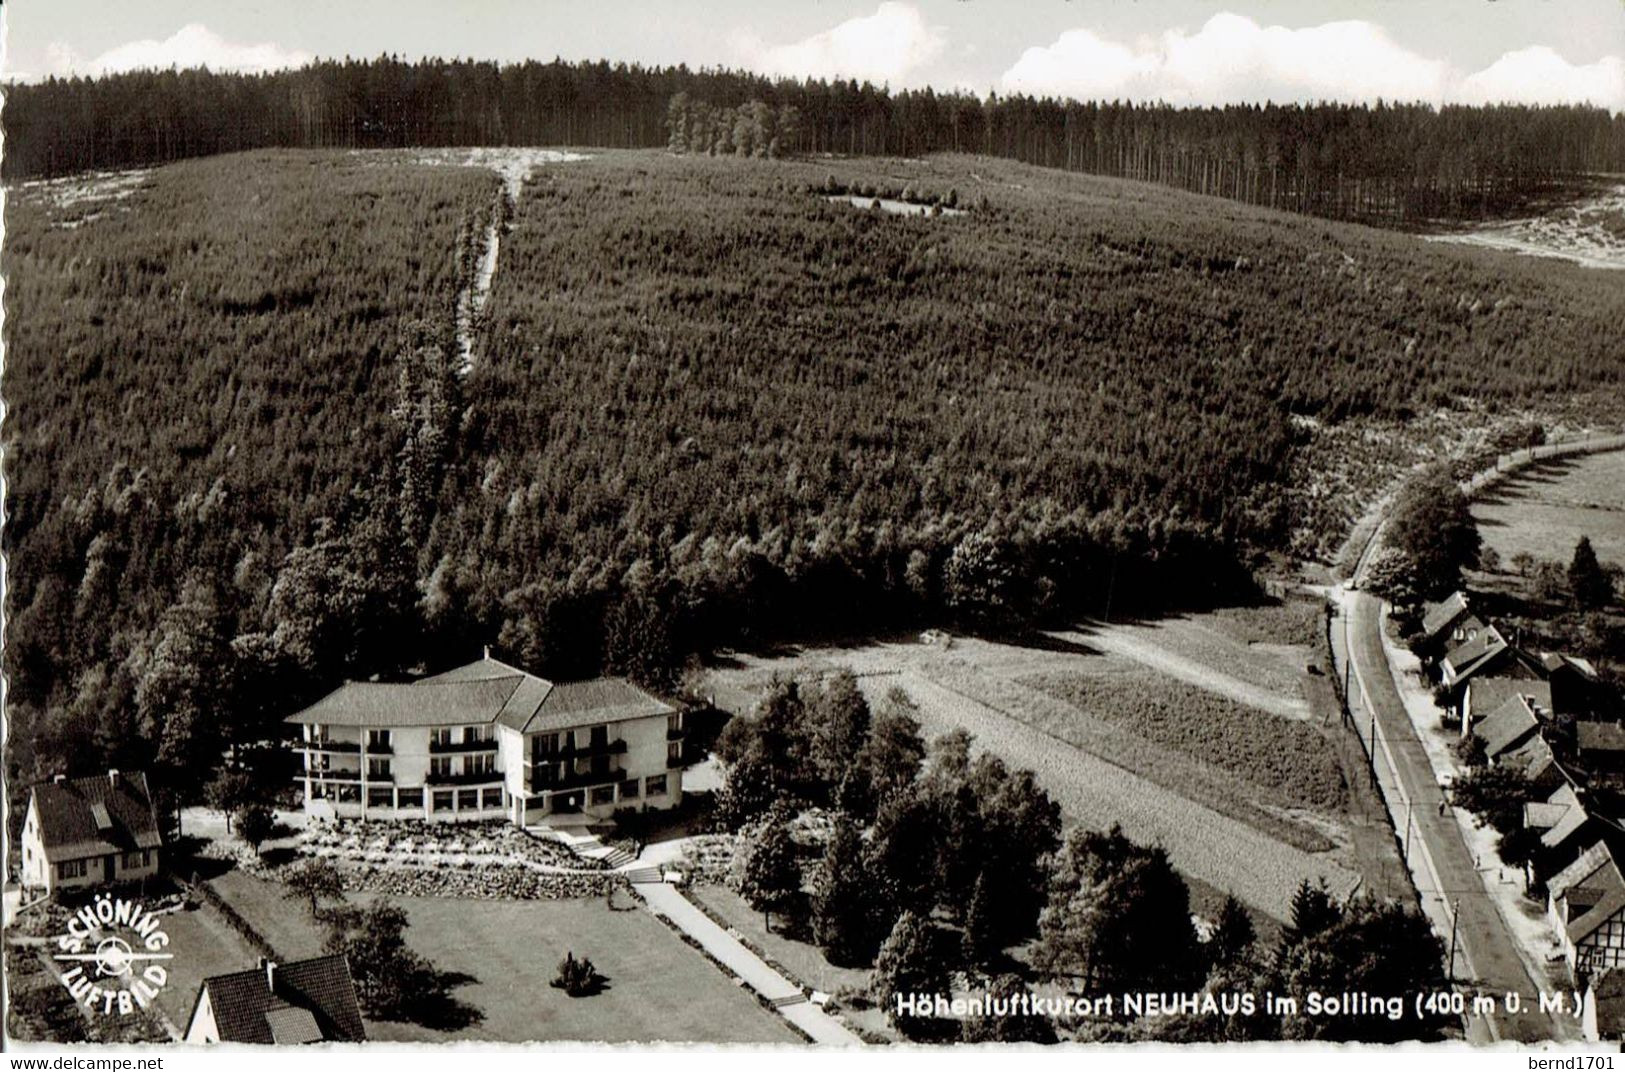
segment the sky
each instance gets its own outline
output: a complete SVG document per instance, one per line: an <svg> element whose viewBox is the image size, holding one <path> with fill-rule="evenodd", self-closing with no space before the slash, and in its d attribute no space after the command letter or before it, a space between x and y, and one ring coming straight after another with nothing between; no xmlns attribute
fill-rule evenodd
<svg viewBox="0 0 1625 1072"><path fill-rule="evenodd" d="M4 77L24 79L158 67L206 65L217 70L265 70L300 65L316 57L441 56L515 61L556 57L748 69L771 75L858 78L893 86L1201 104L1245 102L1420 100L1432 103L1587 102L1625 113L1625 0L706 0L252 0L9 0L0 11L5 21Z"/></svg>

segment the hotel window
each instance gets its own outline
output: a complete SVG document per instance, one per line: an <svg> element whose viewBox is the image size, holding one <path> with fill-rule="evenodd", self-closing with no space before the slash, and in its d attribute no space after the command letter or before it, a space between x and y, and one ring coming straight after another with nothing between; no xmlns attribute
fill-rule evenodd
<svg viewBox="0 0 1625 1072"><path fill-rule="evenodd" d="M453 807L454 795L451 791L438 791L433 794L433 812L447 812L451 811Z"/></svg>
<svg viewBox="0 0 1625 1072"><path fill-rule="evenodd" d="M682 717L681 713L675 713L668 716L667 723L668 734L675 734L681 732L682 728Z"/></svg>
<svg viewBox="0 0 1625 1072"><path fill-rule="evenodd" d="M533 758L555 755L559 750L559 736L555 733L539 735L533 738L532 749Z"/></svg>
<svg viewBox="0 0 1625 1072"><path fill-rule="evenodd" d="M59 879L71 879L84 877L86 873L86 860L71 860L57 863L57 875Z"/></svg>
<svg viewBox="0 0 1625 1072"><path fill-rule="evenodd" d="M122 859L122 868L128 871L148 866L147 851L125 852Z"/></svg>
<svg viewBox="0 0 1625 1072"><path fill-rule="evenodd" d="M369 730L367 737L368 750L388 751L392 747L391 730Z"/></svg>
<svg viewBox="0 0 1625 1072"><path fill-rule="evenodd" d="M387 787L370 787L368 791L367 802L370 807L394 808L394 794L392 788Z"/></svg>
<svg viewBox="0 0 1625 1072"><path fill-rule="evenodd" d="M368 759L368 778L383 780L391 777L391 761L387 759Z"/></svg>
<svg viewBox="0 0 1625 1072"><path fill-rule="evenodd" d="M330 769L331 755L324 754L310 755L306 755L307 769L313 771L326 771Z"/></svg>
<svg viewBox="0 0 1625 1072"><path fill-rule="evenodd" d="M442 727L431 730L431 745L439 747L445 747L454 744L455 730L449 727Z"/></svg>
<svg viewBox="0 0 1625 1072"><path fill-rule="evenodd" d="M622 784L620 788L620 795L622 800L637 799L640 795L640 785L635 779Z"/></svg>
<svg viewBox="0 0 1625 1072"><path fill-rule="evenodd" d="M483 789L482 796L482 804L485 809L499 808L503 806L503 797L504 791L500 786Z"/></svg>
<svg viewBox="0 0 1625 1072"><path fill-rule="evenodd" d="M472 789L458 790L457 806L459 811L466 810L477 810L478 806L479 791Z"/></svg>
<svg viewBox="0 0 1625 1072"><path fill-rule="evenodd" d="M652 797L665 795L667 790L667 777L663 775L647 777L645 784L646 795Z"/></svg>
<svg viewBox="0 0 1625 1072"><path fill-rule="evenodd" d="M667 760L668 766L681 763L682 758L682 743L678 741L668 742Z"/></svg>
<svg viewBox="0 0 1625 1072"><path fill-rule="evenodd" d="M464 761L464 773L471 775L492 774L495 770L495 758L489 753L467 756Z"/></svg>
<svg viewBox="0 0 1625 1072"><path fill-rule="evenodd" d="M397 807L403 809L410 808L421 809L423 805L423 790L419 788L403 788L398 790L397 801Z"/></svg>
<svg viewBox="0 0 1625 1072"><path fill-rule="evenodd" d="M592 789L590 795L592 804L597 805L610 804L614 802L614 786L601 786Z"/></svg>
<svg viewBox="0 0 1625 1072"><path fill-rule="evenodd" d="M471 726L463 728L463 742L469 744L491 741L491 726Z"/></svg>
<svg viewBox="0 0 1625 1072"><path fill-rule="evenodd" d="M430 761L430 776L437 778L446 778L452 776L452 760L448 757L432 757Z"/></svg>

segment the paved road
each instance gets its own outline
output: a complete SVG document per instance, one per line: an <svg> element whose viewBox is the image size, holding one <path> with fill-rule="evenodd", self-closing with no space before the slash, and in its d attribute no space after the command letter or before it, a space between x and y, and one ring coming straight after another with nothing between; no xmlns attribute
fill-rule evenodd
<svg viewBox="0 0 1625 1072"><path fill-rule="evenodd" d="M1363 592L1348 592L1342 600L1347 632L1344 639L1352 658L1350 705L1360 737L1370 746L1372 730L1376 730L1379 783L1400 837L1425 912L1447 940L1453 929L1456 937L1455 978L1471 990L1503 1001L1507 993L1518 993L1525 1008L1509 1014L1502 1003L1493 1016L1472 1018L1469 1031L1480 1041L1502 1040L1528 1042L1575 1039L1579 1036L1572 1018L1554 1019L1537 1011L1539 990L1519 955L1517 943L1494 900L1488 895L1454 816L1440 806L1445 797L1399 693L1382 642L1381 601Z"/></svg>
<svg viewBox="0 0 1625 1072"><path fill-rule="evenodd" d="M753 989L770 1001L802 997L801 989L774 970L689 901L676 887L663 883L648 883L635 886L651 909L668 918ZM817 1006L804 1000L778 1007L776 1011L821 1044L860 1046L863 1040Z"/></svg>

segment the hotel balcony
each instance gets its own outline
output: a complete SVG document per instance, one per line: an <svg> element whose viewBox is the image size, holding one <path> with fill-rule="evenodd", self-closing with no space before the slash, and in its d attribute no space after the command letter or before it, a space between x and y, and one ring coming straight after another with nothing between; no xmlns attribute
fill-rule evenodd
<svg viewBox="0 0 1625 1072"><path fill-rule="evenodd" d="M362 773L358 770L300 770L295 773L295 781L301 781L308 778L314 781L329 782L345 782L359 784L362 780Z"/></svg>
<svg viewBox="0 0 1625 1072"><path fill-rule="evenodd" d="M499 746L496 737L474 741L462 741L440 742L431 737L429 747L430 754L496 752Z"/></svg>
<svg viewBox="0 0 1625 1072"><path fill-rule="evenodd" d="M361 747L359 741L325 740L303 740L298 743L299 748L307 752L324 753L343 753L354 754L359 753Z"/></svg>
<svg viewBox="0 0 1625 1072"><path fill-rule="evenodd" d="M438 774L431 771L424 779L424 783L429 786L444 787L483 785L501 783L505 778L504 772L499 770L490 771Z"/></svg>
<svg viewBox="0 0 1625 1072"><path fill-rule="evenodd" d="M626 753L628 746L624 738L596 743L591 742L571 747L563 747L553 752L538 752L533 750L528 761L531 765L565 762L599 756L622 755Z"/></svg>
<svg viewBox="0 0 1625 1072"><path fill-rule="evenodd" d="M566 791L581 788L606 785L625 781L628 773L623 769L617 767L601 771L591 771L583 773L572 772L560 777L548 776L548 772L533 772L527 781L528 790L533 793Z"/></svg>

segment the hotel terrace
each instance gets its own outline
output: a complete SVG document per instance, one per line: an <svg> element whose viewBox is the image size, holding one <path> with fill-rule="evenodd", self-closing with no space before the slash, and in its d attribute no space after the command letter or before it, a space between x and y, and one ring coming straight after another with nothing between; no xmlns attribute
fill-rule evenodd
<svg viewBox="0 0 1625 1072"><path fill-rule="evenodd" d="M348 683L286 721L303 726L304 767L299 773L307 813L319 817L453 821L501 818L526 826L560 815L609 816L616 808L666 808L681 800L682 714L624 680L609 678L556 684L488 657L473 663L409 683Z"/></svg>

